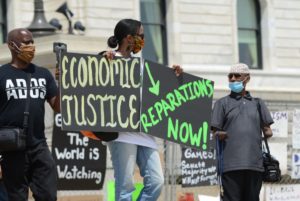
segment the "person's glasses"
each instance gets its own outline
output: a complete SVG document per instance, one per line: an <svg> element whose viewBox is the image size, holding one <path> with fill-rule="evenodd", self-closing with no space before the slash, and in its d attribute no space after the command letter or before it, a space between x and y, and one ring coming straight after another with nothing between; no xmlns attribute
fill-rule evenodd
<svg viewBox="0 0 300 201"><path fill-rule="evenodd" d="M142 38L140 39L144 39L144 34L135 34L140 37Z"/></svg>
<svg viewBox="0 0 300 201"><path fill-rule="evenodd" d="M228 76L229 80L230 79L234 76L235 78L239 78L243 75L239 73L229 73Z"/></svg>

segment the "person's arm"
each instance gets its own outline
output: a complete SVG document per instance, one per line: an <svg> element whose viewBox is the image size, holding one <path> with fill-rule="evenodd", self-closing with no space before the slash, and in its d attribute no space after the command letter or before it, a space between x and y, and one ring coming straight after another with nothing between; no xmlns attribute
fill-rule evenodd
<svg viewBox="0 0 300 201"><path fill-rule="evenodd" d="M59 113L60 111L60 95L58 91L58 94L50 99L47 100L49 104L54 111Z"/></svg>
<svg viewBox="0 0 300 201"><path fill-rule="evenodd" d="M60 83L59 80L60 70L57 68L56 67L55 74L55 79L56 79L58 84L56 85L58 85L57 90L57 94L51 98L47 100L49 104L54 111L59 113L60 111L60 94L59 89L60 91L60 85L59 87ZM53 84L54 86L54 83Z"/></svg>
<svg viewBox="0 0 300 201"><path fill-rule="evenodd" d="M274 122L271 116L270 112L265 104L263 100L259 99L259 110L261 121L261 129L263 133L264 137L269 138L273 136L272 129L271 131L270 125L274 123Z"/></svg>
<svg viewBox="0 0 300 201"><path fill-rule="evenodd" d="M216 137L220 140L226 140L228 137L227 131L224 130L224 122L226 121L225 118L225 112L224 106L225 108L224 102L223 100L219 100L215 102L212 112L211 121L211 130L214 136L215 137Z"/></svg>

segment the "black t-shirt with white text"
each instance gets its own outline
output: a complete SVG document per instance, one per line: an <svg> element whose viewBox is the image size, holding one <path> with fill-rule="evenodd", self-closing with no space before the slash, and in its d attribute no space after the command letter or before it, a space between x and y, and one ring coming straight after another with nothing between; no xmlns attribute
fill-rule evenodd
<svg viewBox="0 0 300 201"><path fill-rule="evenodd" d="M44 130L45 101L48 100L57 95L58 90L54 79L51 73L47 69L31 64L25 69L18 69L8 64L6 64L0 67L0 127L7 126L23 127L24 114L27 95L27 82L28 74L32 73L30 83L31 87L30 92L29 120L28 124L27 145L32 146L37 144L42 141L46 140Z"/></svg>

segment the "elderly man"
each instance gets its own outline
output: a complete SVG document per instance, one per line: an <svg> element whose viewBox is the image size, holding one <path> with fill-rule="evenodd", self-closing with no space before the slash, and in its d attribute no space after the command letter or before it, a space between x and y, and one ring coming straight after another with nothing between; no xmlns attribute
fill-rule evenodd
<svg viewBox="0 0 300 201"><path fill-rule="evenodd" d="M55 164L47 145L44 130L44 124L45 102L47 100L51 107L58 112L60 108L58 90L54 79L51 73L46 69L36 65L31 62L34 57L35 49L32 33L25 29L20 28L9 31L7 43L12 56L11 62L0 67L0 127L6 127L10 126L24 128L24 114L27 102L29 99L29 112L26 136L26 146L25 150L21 150L2 152L3 160L1 164L3 179L8 195L9 201L24 201L28 200L28 192L30 188L36 201L55 201L57 190L57 176Z"/></svg>
<svg viewBox="0 0 300 201"><path fill-rule="evenodd" d="M224 191L223 201L259 201L259 195L262 184L263 161L262 154L262 133L263 129L266 137L272 136L270 126L273 122L269 111L264 103L261 99L252 97L248 91L246 91L246 86L250 80L250 72L248 66L240 63L232 66L228 75L229 87L232 90L230 94L218 100L214 105L211 124L213 132L218 136L222 146L218 147L222 149L223 155L222 167L223 171L222 178L222 183Z"/></svg>

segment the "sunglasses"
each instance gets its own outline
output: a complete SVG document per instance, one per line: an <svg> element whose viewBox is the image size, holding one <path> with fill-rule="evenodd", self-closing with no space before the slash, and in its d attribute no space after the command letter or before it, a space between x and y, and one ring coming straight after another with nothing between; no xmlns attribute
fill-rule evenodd
<svg viewBox="0 0 300 201"><path fill-rule="evenodd" d="M243 75L239 73L229 73L228 76L229 80L230 79L234 76L235 78L239 78Z"/></svg>

